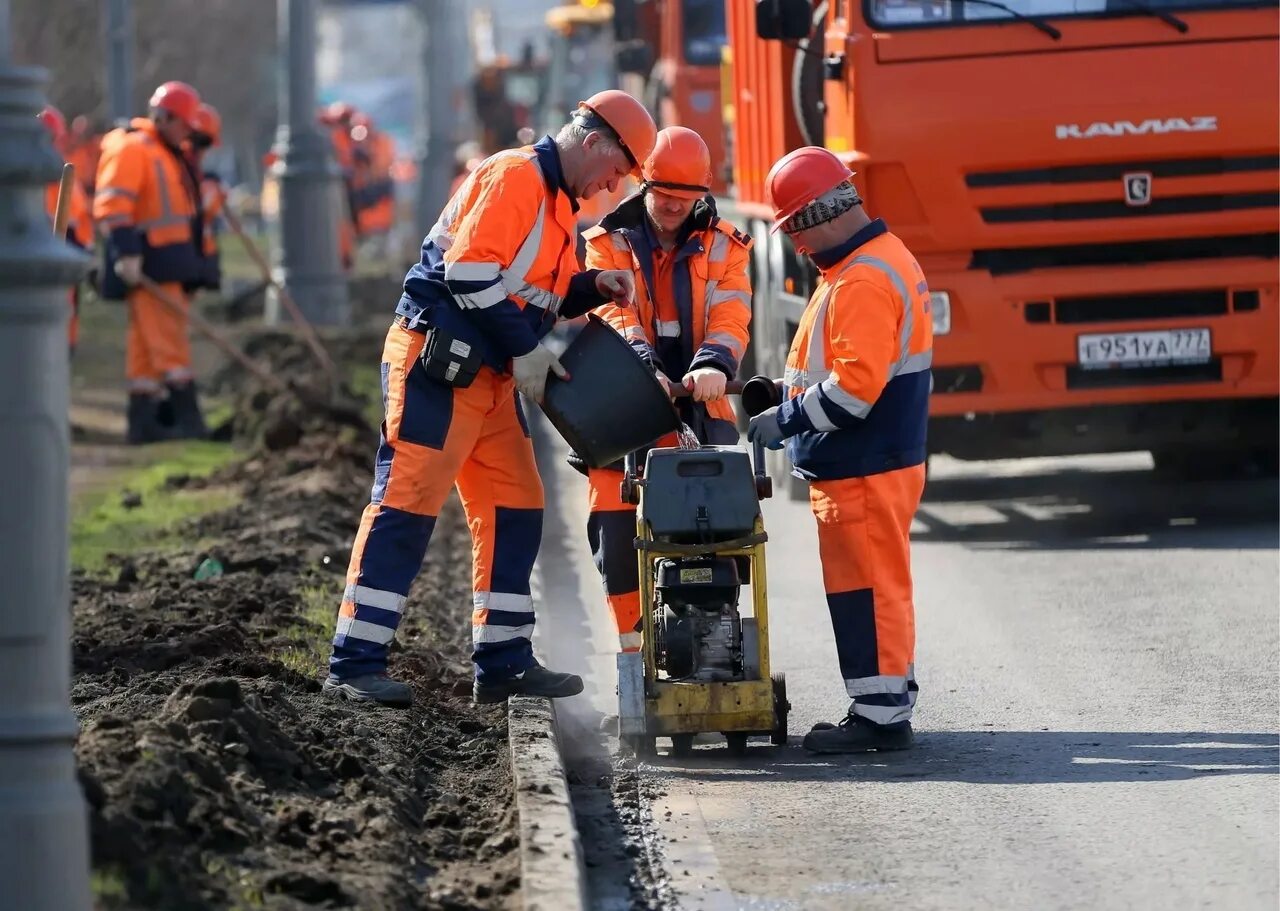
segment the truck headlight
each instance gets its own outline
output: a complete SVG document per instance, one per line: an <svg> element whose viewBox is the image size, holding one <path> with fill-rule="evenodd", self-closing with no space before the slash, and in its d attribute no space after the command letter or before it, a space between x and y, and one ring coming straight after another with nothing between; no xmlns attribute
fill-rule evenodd
<svg viewBox="0 0 1280 911"><path fill-rule="evenodd" d="M951 329L951 313L949 292L944 291L930 292L930 310L932 318L933 334L937 336L948 335Z"/></svg>

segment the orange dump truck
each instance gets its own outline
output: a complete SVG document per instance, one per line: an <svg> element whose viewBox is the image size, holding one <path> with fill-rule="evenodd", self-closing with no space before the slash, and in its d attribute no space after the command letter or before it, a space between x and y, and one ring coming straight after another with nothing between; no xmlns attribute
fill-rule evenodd
<svg viewBox="0 0 1280 911"><path fill-rule="evenodd" d="M1275 470L1280 384L1277 278L1280 108L1276 6L1208 0L833 0L823 3L728 0L728 12L734 187L720 207L755 237L754 370L777 377L815 276L782 235L769 236L762 182L773 161L798 144L826 145L850 163L871 215L883 217L917 255L933 291L935 344L929 449L970 459L1150 449L1158 463L1193 471L1252 458Z"/></svg>

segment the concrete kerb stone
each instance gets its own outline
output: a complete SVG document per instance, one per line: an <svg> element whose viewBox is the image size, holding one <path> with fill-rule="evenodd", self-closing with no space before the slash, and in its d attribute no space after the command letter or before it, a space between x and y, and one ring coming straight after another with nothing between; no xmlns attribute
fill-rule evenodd
<svg viewBox="0 0 1280 911"><path fill-rule="evenodd" d="M508 703L509 738L518 817L522 907L526 911L586 911L585 873L582 851L566 780L554 708L550 699L538 697L512 696Z"/></svg>

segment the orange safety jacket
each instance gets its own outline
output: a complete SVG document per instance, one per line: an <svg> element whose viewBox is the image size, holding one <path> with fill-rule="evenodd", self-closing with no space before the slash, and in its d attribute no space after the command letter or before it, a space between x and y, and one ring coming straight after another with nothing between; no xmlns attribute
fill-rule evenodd
<svg viewBox="0 0 1280 911"><path fill-rule="evenodd" d="M813 256L822 276L804 313L790 349L784 380L787 399L778 409L778 424L788 438L788 452L796 475L809 480L828 480L867 476L922 464L926 459L926 428L931 381L932 327L929 290L922 271L910 251L877 219L840 246Z"/></svg>
<svg viewBox="0 0 1280 911"><path fill-rule="evenodd" d="M128 128L114 130L104 138L93 204L93 217L107 241L103 280L103 297L124 300L127 290L114 274L114 262L123 256L142 255L144 274L157 282L199 283L203 271L202 248L203 220L194 174L183 153L166 145L149 119L134 119Z"/></svg>
<svg viewBox="0 0 1280 911"><path fill-rule="evenodd" d="M200 175L200 184L203 220L202 250L203 268L202 286L211 289L220 289L220 257L219 238L222 222L221 216L226 204L226 189L217 173L204 171Z"/></svg>
<svg viewBox="0 0 1280 911"><path fill-rule="evenodd" d="M752 292L748 273L751 239L718 216L709 202L699 202L691 215L683 238L672 252L676 259L669 288L655 288L654 259L657 241L649 225L642 194L628 199L597 226L585 232L587 268L631 270L636 286L635 309L606 304L595 311L623 336L639 355L677 384L687 372L711 366L734 378L748 343ZM732 438L711 439L700 433L704 442L737 442L733 409L727 399L706 403L707 414L714 422L725 422ZM679 320L666 322L659 317L658 296L673 297Z"/></svg>
<svg viewBox="0 0 1280 911"><path fill-rule="evenodd" d="M91 216L89 199L78 181L72 181L69 203L69 213L65 238L67 242L83 250L91 250L93 245L93 225ZM46 185L45 196L45 209L52 223L55 218L60 186L60 182L53 182Z"/></svg>
<svg viewBox="0 0 1280 911"><path fill-rule="evenodd" d="M461 185L422 244L420 262L408 271L396 313L410 329L441 328L466 345L475 346L484 364L500 372L508 369L511 357L527 355L553 327L558 317L571 318L602 304L605 298L595 289L596 271L579 272L576 251L576 202L563 177L558 151L551 136L531 146L497 153L480 164Z"/></svg>

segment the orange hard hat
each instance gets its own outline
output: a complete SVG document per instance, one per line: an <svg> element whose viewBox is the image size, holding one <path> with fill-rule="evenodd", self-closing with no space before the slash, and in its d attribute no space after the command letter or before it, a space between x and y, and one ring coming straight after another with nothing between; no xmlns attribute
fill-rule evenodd
<svg viewBox="0 0 1280 911"><path fill-rule="evenodd" d="M47 105L38 113L37 117L47 130L55 146L62 142L66 135L67 127L64 115L55 107Z"/></svg>
<svg viewBox="0 0 1280 911"><path fill-rule="evenodd" d="M770 233L776 233L788 219L824 194L855 176L831 151L820 147L808 146L792 151L773 164L765 180L766 199L773 209L775 221Z"/></svg>
<svg viewBox="0 0 1280 911"><path fill-rule="evenodd" d="M193 131L208 137L212 146L220 145L222 124L220 116L214 107L206 103L202 103L198 109Z"/></svg>
<svg viewBox="0 0 1280 911"><path fill-rule="evenodd" d="M595 94L579 105L580 110L584 108L605 124L617 137L620 144L633 166L633 170L638 170L640 163L646 160L652 151L656 140L657 128L650 114L638 100L621 90L609 89ZM589 117L583 124L589 127L591 123Z"/></svg>
<svg viewBox="0 0 1280 911"><path fill-rule="evenodd" d="M700 199L709 193L712 176L709 149L698 133L685 127L676 126L666 128L658 132L653 150L642 165L642 175L647 185L665 194L684 199Z"/></svg>
<svg viewBox="0 0 1280 911"><path fill-rule="evenodd" d="M166 111L187 124L191 129L196 129L196 119L201 100L197 91L189 84L179 81L169 81L159 86L154 92L149 102L149 108Z"/></svg>

